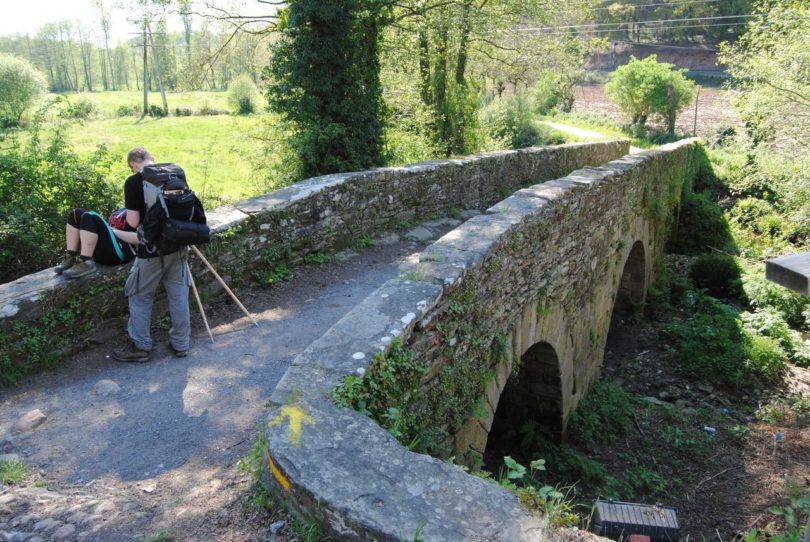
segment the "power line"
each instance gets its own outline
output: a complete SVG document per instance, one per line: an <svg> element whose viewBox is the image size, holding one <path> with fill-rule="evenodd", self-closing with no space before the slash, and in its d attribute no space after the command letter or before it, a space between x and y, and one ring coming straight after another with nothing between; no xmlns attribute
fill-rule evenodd
<svg viewBox="0 0 810 542"><path fill-rule="evenodd" d="M692 4L713 3L721 0L683 0L681 1L676 1L660 3L645 4L635 5L631 6L635 9L640 8L665 6L667 7L685 4ZM604 7L590 8L591 11L604 11L612 9L610 6Z"/></svg>
<svg viewBox="0 0 810 542"><path fill-rule="evenodd" d="M746 18L757 17L752 15L734 15L706 17L681 18L675 19L665 19L638 21L632 21L605 23L587 23L572 25L568 25L552 27L531 27L518 29L518 31L540 31L549 30L576 29L586 27L596 27L615 26L627 24L632 24L641 25L649 23L666 23L699 21L718 20Z"/></svg>
<svg viewBox="0 0 810 542"><path fill-rule="evenodd" d="M740 22L738 23L720 23L700 25L657 26L653 26L644 28L641 30L648 31L653 31L677 29L694 28L721 27L740 26L749 24L746 22ZM622 28L615 28L611 29L576 30L572 31L579 34L595 34L622 31L627 30ZM559 32L543 33L542 36L569 35L573 32Z"/></svg>

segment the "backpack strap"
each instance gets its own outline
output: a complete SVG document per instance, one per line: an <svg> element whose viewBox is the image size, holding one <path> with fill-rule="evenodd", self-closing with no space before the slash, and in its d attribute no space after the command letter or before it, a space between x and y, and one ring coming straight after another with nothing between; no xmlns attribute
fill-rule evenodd
<svg viewBox="0 0 810 542"><path fill-rule="evenodd" d="M87 211L87 214L100 218L106 227L113 243L113 246L120 261L123 262L125 259L124 255L120 246L120 244L112 229L105 219L97 213L93 211Z"/></svg>

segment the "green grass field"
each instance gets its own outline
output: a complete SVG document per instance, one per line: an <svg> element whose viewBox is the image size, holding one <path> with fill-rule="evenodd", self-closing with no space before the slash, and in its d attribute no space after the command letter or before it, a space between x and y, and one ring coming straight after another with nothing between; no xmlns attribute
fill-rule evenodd
<svg viewBox="0 0 810 542"><path fill-rule="evenodd" d="M143 93L136 91L110 91L104 92L65 93L60 95L74 103L80 100L87 100L94 104L98 110L96 117L101 118L109 118L116 117L119 107L136 107L140 112L143 104ZM230 107L227 102L227 92L195 91L188 92L167 92L167 101L171 114L178 108L186 108L198 113L204 107L221 111L229 111ZM160 92L149 92L148 97L148 104L153 105L163 106ZM44 97L43 101L53 97L53 93Z"/></svg>
<svg viewBox="0 0 810 542"><path fill-rule="evenodd" d="M91 153L99 145L105 145L113 155L120 158L120 168L115 171L123 177L128 174L125 162L126 153L133 147L143 146L153 154L158 162L174 162L185 169L190 186L204 199L208 207L223 202L232 202L262 193L265 182L262 176L253 171L248 155L258 150L260 143L250 137L250 133L258 128L263 116L240 116L221 115L217 116L173 117L159 119L147 117L142 119L128 117L90 121L70 127L68 138L79 153Z"/></svg>

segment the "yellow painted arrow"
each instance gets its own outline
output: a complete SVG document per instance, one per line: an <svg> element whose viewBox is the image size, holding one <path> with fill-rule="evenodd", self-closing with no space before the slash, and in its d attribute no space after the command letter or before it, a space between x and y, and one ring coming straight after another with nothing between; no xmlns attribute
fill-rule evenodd
<svg viewBox="0 0 810 542"><path fill-rule="evenodd" d="M289 442L294 446L299 447L302 431L302 424L315 425L315 420L296 405L283 405L278 415L269 423L269 427L273 427L282 424L285 418L289 418Z"/></svg>

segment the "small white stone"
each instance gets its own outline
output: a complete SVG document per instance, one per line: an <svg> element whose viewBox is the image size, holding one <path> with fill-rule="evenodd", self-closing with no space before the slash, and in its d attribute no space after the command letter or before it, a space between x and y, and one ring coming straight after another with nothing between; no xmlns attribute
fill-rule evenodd
<svg viewBox="0 0 810 542"><path fill-rule="evenodd" d="M365 373L366 372L364 368L360 367L355 370L357 375L362 377Z"/></svg>
<svg viewBox="0 0 810 542"><path fill-rule="evenodd" d="M449 341L449 345L452 347L453 345L454 347L457 342L457 338L456 337L452 337Z"/></svg>
<svg viewBox="0 0 810 542"><path fill-rule="evenodd" d="M401 322L405 325L407 325L411 322L417 317L414 313L408 313L408 314L401 318Z"/></svg>
<svg viewBox="0 0 810 542"><path fill-rule="evenodd" d="M19 311L19 307L15 305L11 304L7 304L0 307L0 318L8 317L13 316Z"/></svg>
<svg viewBox="0 0 810 542"><path fill-rule="evenodd" d="M397 337L401 334L401 331L399 330L393 329L388 332L392 335L392 336Z"/></svg>
<svg viewBox="0 0 810 542"><path fill-rule="evenodd" d="M385 336L381 338L381 342L385 344L389 343L392 339L393 338L389 336Z"/></svg>
<svg viewBox="0 0 810 542"><path fill-rule="evenodd" d="M381 294L381 298L383 298L384 299L389 297L389 294Z"/></svg>
<svg viewBox="0 0 810 542"><path fill-rule="evenodd" d="M33 409L21 417L14 428L19 431L33 430L44 422L47 418L41 410L37 409Z"/></svg>
<svg viewBox="0 0 810 542"><path fill-rule="evenodd" d="M267 242L267 237L265 236L260 236L259 239L260 243L262 243L263 244Z"/></svg>
<svg viewBox="0 0 810 542"><path fill-rule="evenodd" d="M143 489L141 490L147 493L151 493L155 491L156 489L156 484L152 483L144 486L140 489Z"/></svg>
<svg viewBox="0 0 810 542"><path fill-rule="evenodd" d="M272 226L268 223L264 223L260 225L259 229L263 231L265 230L269 230L271 227Z"/></svg>
<svg viewBox="0 0 810 542"><path fill-rule="evenodd" d="M360 360L365 358L365 354L362 352L355 352L352 357L356 360Z"/></svg>

